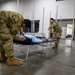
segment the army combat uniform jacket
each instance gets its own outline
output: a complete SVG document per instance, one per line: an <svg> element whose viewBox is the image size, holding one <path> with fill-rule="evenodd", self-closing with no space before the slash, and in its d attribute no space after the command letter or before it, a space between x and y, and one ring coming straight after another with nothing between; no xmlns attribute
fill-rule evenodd
<svg viewBox="0 0 75 75"><path fill-rule="evenodd" d="M62 30L58 23L54 21L53 24L50 25L50 28L53 28L54 32L53 30L53 38L59 38L60 39L61 38Z"/></svg>
<svg viewBox="0 0 75 75"><path fill-rule="evenodd" d="M24 19L22 15L18 13L10 11L0 11L0 51L4 50L6 52L7 56L12 56L14 54L13 47L13 39L18 40L19 40L19 36L18 38L16 35L20 29L23 21Z"/></svg>
<svg viewBox="0 0 75 75"><path fill-rule="evenodd" d="M0 34L11 34L13 38L19 40L18 37L14 36L17 34L18 30L20 30L20 28L24 19L23 19L22 15L19 14L19 13L8 11L1 11L0 14ZM2 37L4 40L5 38L4 36L4 38ZM9 36L6 37L7 39L8 37Z"/></svg>

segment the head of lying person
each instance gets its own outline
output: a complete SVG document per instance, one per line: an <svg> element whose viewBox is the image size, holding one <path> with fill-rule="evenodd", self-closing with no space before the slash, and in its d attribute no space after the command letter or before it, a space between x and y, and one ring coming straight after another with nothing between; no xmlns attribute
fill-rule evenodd
<svg viewBox="0 0 75 75"><path fill-rule="evenodd" d="M30 28L31 26L31 20L27 19L24 19L24 20L21 26L21 27L25 28L23 27L27 28Z"/></svg>

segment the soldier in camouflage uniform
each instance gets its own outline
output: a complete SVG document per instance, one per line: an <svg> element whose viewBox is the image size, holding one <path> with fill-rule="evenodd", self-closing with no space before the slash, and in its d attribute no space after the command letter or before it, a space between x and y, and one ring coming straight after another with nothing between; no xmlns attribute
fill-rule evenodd
<svg viewBox="0 0 75 75"><path fill-rule="evenodd" d="M15 35L19 32L17 31L21 31L21 33L23 34L25 32L22 32L21 29L21 27L25 27L26 26L25 21L22 15L18 13L10 11L0 11L0 50L1 54L0 61L3 62L7 60L8 57L8 63L7 61L8 65L19 66L17 65L21 65L24 63L20 61L14 59L14 55L13 44L13 40L18 40L23 41L26 39L24 38L20 38ZM6 53L7 57L5 55Z"/></svg>
<svg viewBox="0 0 75 75"><path fill-rule="evenodd" d="M52 48L55 49L53 48L58 49L59 40L60 40L62 32L62 30L58 23L56 22L55 21L53 18L50 18L50 22L51 24L48 30L52 29L53 27L53 38L57 39L57 42L55 42L55 46Z"/></svg>

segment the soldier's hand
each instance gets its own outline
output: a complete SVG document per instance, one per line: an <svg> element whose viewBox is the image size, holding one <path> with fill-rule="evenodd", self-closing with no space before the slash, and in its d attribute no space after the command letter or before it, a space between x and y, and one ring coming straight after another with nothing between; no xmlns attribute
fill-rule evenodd
<svg viewBox="0 0 75 75"><path fill-rule="evenodd" d="M21 32L21 34L25 34L25 32Z"/></svg>
<svg viewBox="0 0 75 75"><path fill-rule="evenodd" d="M26 40L26 38L20 38L20 41L22 41Z"/></svg>
<svg viewBox="0 0 75 75"><path fill-rule="evenodd" d="M50 28L47 29L50 30Z"/></svg>

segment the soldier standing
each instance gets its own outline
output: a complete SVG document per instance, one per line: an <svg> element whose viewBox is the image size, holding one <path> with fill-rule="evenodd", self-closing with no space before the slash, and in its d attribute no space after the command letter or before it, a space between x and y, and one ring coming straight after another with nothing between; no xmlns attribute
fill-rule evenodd
<svg viewBox="0 0 75 75"><path fill-rule="evenodd" d="M21 27L26 27L27 25L25 22L25 20L21 14L14 12L10 11L6 11L2 10L4 11L0 11L0 51L1 55L0 60L2 62L6 61L8 58L7 64L10 66L18 66L23 64L23 62L19 61L14 59L14 55L13 44L13 40L18 40L23 41L27 39L25 38L20 38L15 35L18 33L19 30L23 35L24 33L21 29ZM29 23L28 26L30 23L29 21Z"/></svg>
<svg viewBox="0 0 75 75"><path fill-rule="evenodd" d="M57 39L57 42L55 42L55 46L51 48L56 49L58 49L59 41L61 37L62 31L62 30L58 23L54 21L56 20L52 19L54 18L50 18L50 22L51 24L49 28L47 29L49 30L53 28L53 38Z"/></svg>

